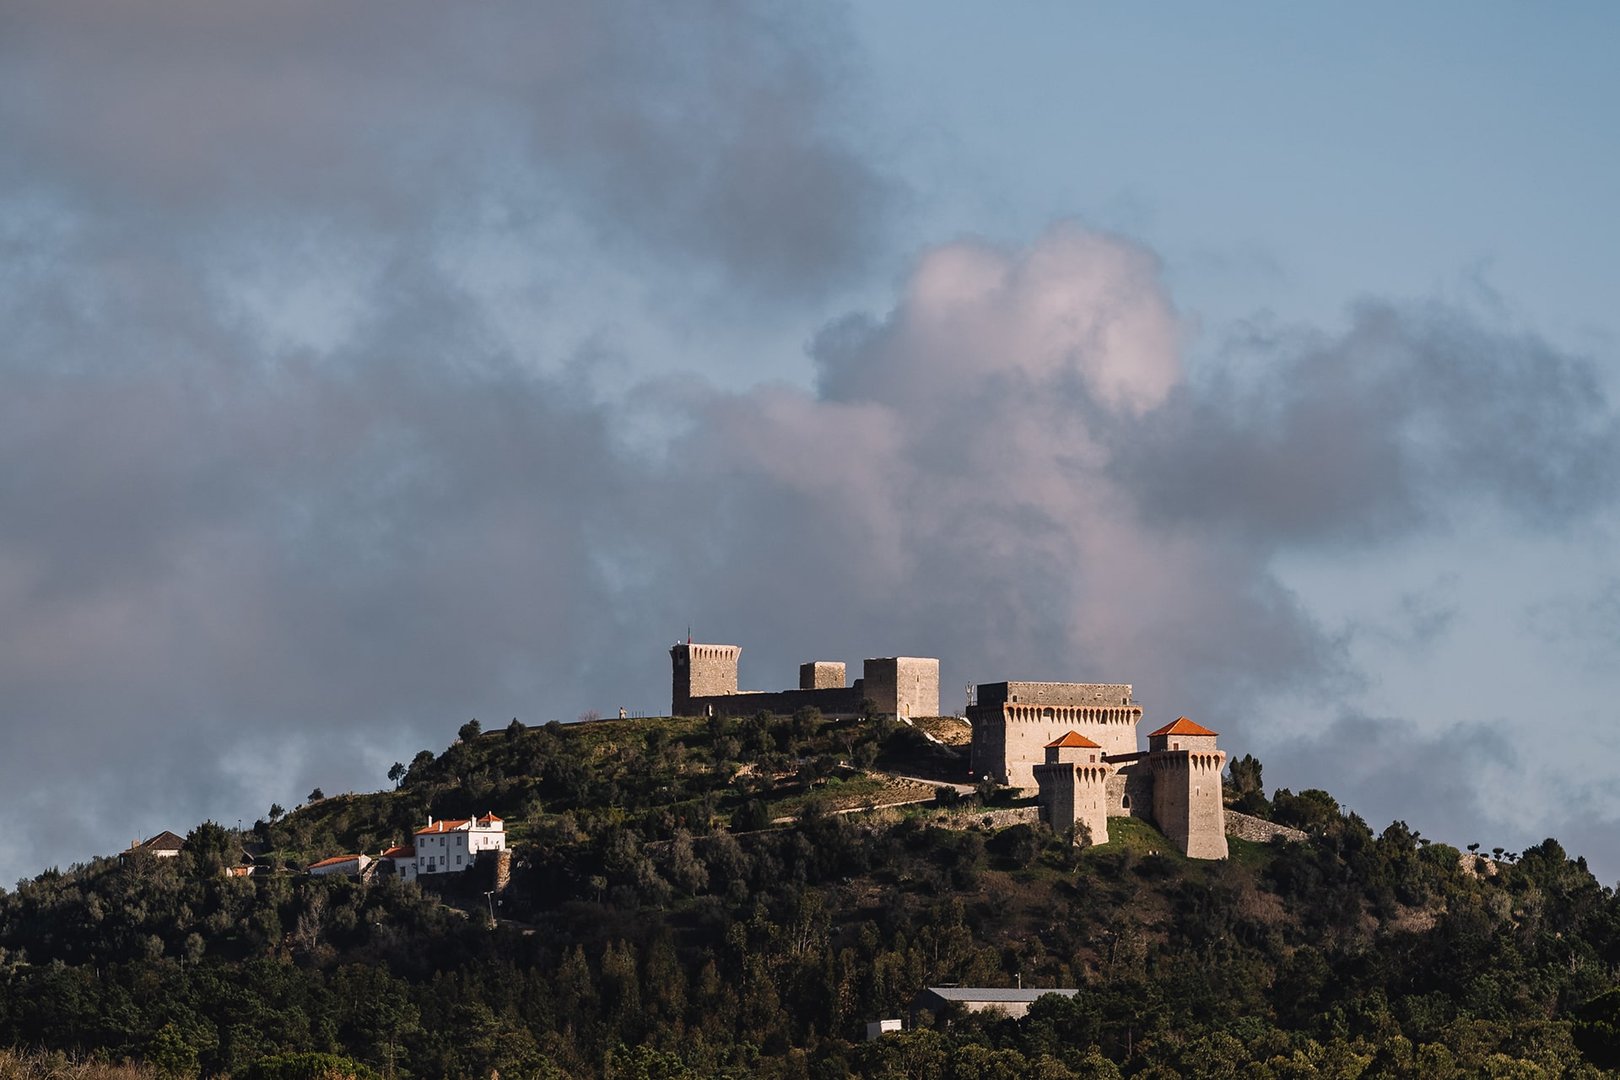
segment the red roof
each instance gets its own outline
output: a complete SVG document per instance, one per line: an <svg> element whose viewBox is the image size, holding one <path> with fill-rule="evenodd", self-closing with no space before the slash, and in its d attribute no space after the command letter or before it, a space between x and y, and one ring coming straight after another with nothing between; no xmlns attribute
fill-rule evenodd
<svg viewBox="0 0 1620 1080"><path fill-rule="evenodd" d="M340 864L341 863L360 860L363 856L355 854L350 854L331 857L317 862L310 865L309 869L313 869Z"/></svg>
<svg viewBox="0 0 1620 1080"><path fill-rule="evenodd" d="M1149 738L1153 737L1173 735L1190 736L1216 736L1218 733L1204 727L1183 716L1159 729L1149 733Z"/></svg>
<svg viewBox="0 0 1620 1080"><path fill-rule="evenodd" d="M380 858L413 858L415 854L414 848L405 846L394 846L382 852Z"/></svg>
<svg viewBox="0 0 1620 1080"><path fill-rule="evenodd" d="M1086 748L1101 749L1099 744L1074 731L1070 731L1064 735L1046 745L1046 748Z"/></svg>
<svg viewBox="0 0 1620 1080"><path fill-rule="evenodd" d="M416 830L415 835L431 835L441 834L451 831L457 831L470 826L475 827L485 827L504 821L490 813L475 819L459 819L438 821L426 827Z"/></svg>
<svg viewBox="0 0 1620 1080"><path fill-rule="evenodd" d="M466 818L457 820L442 820L420 829L416 830L415 835L439 834L460 829L470 824Z"/></svg>

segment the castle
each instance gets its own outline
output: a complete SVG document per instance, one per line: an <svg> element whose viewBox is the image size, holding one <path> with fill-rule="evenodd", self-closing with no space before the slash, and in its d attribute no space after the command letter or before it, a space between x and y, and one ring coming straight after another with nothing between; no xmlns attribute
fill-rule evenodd
<svg viewBox="0 0 1620 1080"><path fill-rule="evenodd" d="M1137 727L1143 716L1130 684L1007 682L979 684L966 716L972 728L970 753L972 774L1037 796L1041 820L1058 832L1099 843L1108 841L1108 819L1131 816L1149 820L1189 858L1220 859L1228 856L1221 777L1227 755L1217 747L1217 733L1182 717L1149 733L1147 752L1138 750ZM801 665L799 689L773 692L738 692L739 645L694 644L690 640L672 646L672 715L745 715L761 712L785 713L812 706L831 716L858 716L867 711L904 718L938 715L939 662L936 658L894 657L865 659L862 678L847 686L843 662L813 661Z"/></svg>
<svg viewBox="0 0 1620 1080"><path fill-rule="evenodd" d="M846 664L833 661L812 661L800 665L799 689L771 692L739 691L738 669L741 647L734 645L696 644L689 641L671 647L673 683L671 715L750 715L758 712L789 713L811 706L832 717L862 716L869 706L876 714L902 717L939 715L939 661L934 658L906 657L868 658L863 663L863 677L846 686Z"/></svg>

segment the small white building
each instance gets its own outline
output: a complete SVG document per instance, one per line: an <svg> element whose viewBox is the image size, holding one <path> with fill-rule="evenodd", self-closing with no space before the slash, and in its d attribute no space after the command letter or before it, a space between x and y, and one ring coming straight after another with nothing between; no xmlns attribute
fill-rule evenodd
<svg viewBox="0 0 1620 1080"><path fill-rule="evenodd" d="M332 857L318 861L307 868L307 872L312 876L322 876L335 875L361 877L373 860L365 854L346 854Z"/></svg>
<svg viewBox="0 0 1620 1080"><path fill-rule="evenodd" d="M382 852L377 862L377 875L392 877L407 881L414 880L417 872L414 847L403 845L388 848Z"/></svg>
<svg viewBox="0 0 1620 1080"><path fill-rule="evenodd" d="M478 852L505 850L504 821L491 813L473 819L433 821L430 816L427 826L416 831L414 838L414 858L416 875L464 872L473 866Z"/></svg>

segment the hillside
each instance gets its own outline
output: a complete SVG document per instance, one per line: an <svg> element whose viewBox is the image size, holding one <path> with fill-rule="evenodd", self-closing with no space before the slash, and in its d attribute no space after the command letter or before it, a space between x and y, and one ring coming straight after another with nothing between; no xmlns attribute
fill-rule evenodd
<svg viewBox="0 0 1620 1080"><path fill-rule="evenodd" d="M929 791L897 776L963 780L963 751L893 721L831 721L808 713L738 720L650 719L479 731L470 724L442 754L417 754L395 790L320 799L250 830L272 872L230 879L239 839L208 822L193 830L179 859L111 858L44 875L0 897L0 1044L145 1066L169 1075L289 1075L304 1067L273 1055L320 1052L357 1075L552 1077L808 1077L1401 1076L1592 1076L1620 1061L1620 900L1550 839L1516 857L1477 864L1397 823L1376 832L1321 792L1262 794L1258 762L1240 768L1243 809L1307 830L1308 843L1260 845L1234 840L1228 862L1188 862L1144 822L1120 821L1110 844L1076 851L1029 823L996 828L989 808L950 789L929 803L865 810ZM295 870L334 852L378 851L425 821L492 811L507 819L514 872L491 927L483 882L411 884L308 877ZM860 1041L866 1022L901 1015L924 985L1014 986L1080 988L1075 997L1042 999L1023 1022L959 1015L870 1043Z"/></svg>

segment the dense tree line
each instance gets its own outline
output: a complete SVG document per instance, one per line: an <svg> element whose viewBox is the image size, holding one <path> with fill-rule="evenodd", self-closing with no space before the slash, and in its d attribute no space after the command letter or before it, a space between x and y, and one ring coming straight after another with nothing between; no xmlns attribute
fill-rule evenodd
<svg viewBox="0 0 1620 1080"><path fill-rule="evenodd" d="M287 1076L324 1060L387 1076L929 1078L1173 1076L1583 1076L1620 1064L1620 900L1550 839L1509 860L1473 861L1396 823L1377 833L1322 792L1263 792L1258 761L1234 762L1233 803L1307 830L1309 842L1263 846L1235 842L1228 862L1188 863L1141 823L1123 822L1112 844L1080 851L1030 824L989 830L972 810L833 815L817 799L863 763L938 752L904 725L827 721L809 712L793 717L464 729L455 745L402 766L397 791L320 800L253 829L277 865L399 838L421 817L497 809L511 826L519 865L493 927L478 893L285 874L226 878L241 839L211 823L193 830L180 859L116 858L43 875L0 897L0 1044L143 1061L168 1075ZM1074 998L1044 997L1025 1020L919 1014L914 1030L864 1043L865 1022L902 1015L926 984L1023 985L1079 987ZM758 827L791 807L790 826Z"/></svg>

